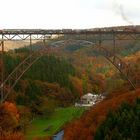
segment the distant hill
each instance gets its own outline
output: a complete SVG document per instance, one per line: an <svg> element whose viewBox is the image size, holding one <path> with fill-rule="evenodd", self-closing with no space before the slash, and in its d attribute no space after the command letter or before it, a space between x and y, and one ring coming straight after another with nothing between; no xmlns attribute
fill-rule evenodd
<svg viewBox="0 0 140 140"><path fill-rule="evenodd" d="M6 41L4 42L5 46L5 51L12 50L17 48L21 48L27 46L29 46L30 43L29 40L22 41L20 40L18 41ZM33 44L37 42L38 41L34 40L32 42Z"/></svg>

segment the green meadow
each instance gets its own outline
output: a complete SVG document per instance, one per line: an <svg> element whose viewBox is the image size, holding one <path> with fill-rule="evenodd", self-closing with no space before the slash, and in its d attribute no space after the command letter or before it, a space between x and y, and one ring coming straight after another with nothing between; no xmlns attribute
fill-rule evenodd
<svg viewBox="0 0 140 140"><path fill-rule="evenodd" d="M33 121L30 126L28 126L26 133L26 138L27 140L31 140L36 137L42 137L51 136L58 132L64 125L72 120L80 117L84 111L85 110L84 108L74 107L68 107L66 108L62 108L56 109L54 113L50 116L47 118L38 118Z"/></svg>

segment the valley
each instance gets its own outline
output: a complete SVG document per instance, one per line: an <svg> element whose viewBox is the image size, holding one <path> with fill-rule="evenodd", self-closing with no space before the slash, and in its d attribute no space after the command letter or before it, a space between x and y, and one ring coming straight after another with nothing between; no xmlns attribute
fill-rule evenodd
<svg viewBox="0 0 140 140"><path fill-rule="evenodd" d="M115 52L112 40L108 40L108 38L112 38L112 28L105 28L107 29L102 28L98 31L97 29L92 29L87 32L95 33L96 40L98 38L98 34L105 32L103 42L102 40L102 45L105 51L100 50L98 41L95 42L93 36L89 35L85 36L83 35L83 30L56 30L55 32L65 33L63 37L58 35L58 38L49 39L43 42L39 41L32 44L32 46L20 43L22 46L1 52L1 56L2 60L0 64L0 71L5 73L0 78L10 78L0 87L3 88L4 98L9 91L8 96L0 106L0 114L2 119L0 119L0 125L2 129L1 133L0 140L18 140L52 140L55 135L62 130L64 130L64 135L63 140L89 140L105 138L112 139L118 137L118 136L128 138L124 133L119 132L119 126L116 128L113 127L112 135L107 131L103 132L103 128L110 129L112 128L107 128L106 123L108 123L108 115L112 120L110 123L110 127L114 124L113 119L120 106L122 114L128 107L128 116L130 115L138 114L139 98L140 64L139 60L140 56L139 40L132 39L131 36L127 36L127 40L122 38L122 40L116 39L115 46ZM81 102L84 95L88 95L104 96L103 100L100 101L87 108L74 106L76 102ZM120 34L128 32L132 34L133 31L127 31L120 31L116 30L116 34ZM71 36L72 32L81 32L81 36ZM133 129L136 130L138 127L135 122ZM87 98L87 106L92 100ZM86 36L87 41L82 41ZM131 81L136 86L132 87ZM111 112L112 114L111 118L108 114ZM121 108L125 102L126 106ZM137 117L134 121L139 121ZM47 47L45 49L39 50L44 47ZM34 31L30 30L28 31L31 33ZM133 110L133 104L135 109L136 111ZM130 25L130 29L134 29ZM111 35L107 35L109 31ZM36 60L35 56L39 56ZM128 76L126 78L125 71ZM128 78L132 78L130 82ZM104 132L104 136L100 134ZM54 31L49 30L49 33ZM138 137L136 132L135 137ZM14 85L12 89L10 86ZM17 80L15 85L15 79ZM129 107L131 111L129 113ZM127 126L130 123L126 123Z"/></svg>

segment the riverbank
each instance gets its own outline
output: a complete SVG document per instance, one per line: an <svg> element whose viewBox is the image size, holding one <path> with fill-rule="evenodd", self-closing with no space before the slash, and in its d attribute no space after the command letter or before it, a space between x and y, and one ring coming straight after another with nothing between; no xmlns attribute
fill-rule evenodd
<svg viewBox="0 0 140 140"><path fill-rule="evenodd" d="M65 108L62 108L56 109L54 113L48 118L38 118L33 121L31 125L27 128L26 139L28 140L32 140L34 138L39 137L43 137L52 136L58 132L65 124L71 121L73 120L71 119L76 119L80 117L84 111L86 109L79 107L69 107Z"/></svg>

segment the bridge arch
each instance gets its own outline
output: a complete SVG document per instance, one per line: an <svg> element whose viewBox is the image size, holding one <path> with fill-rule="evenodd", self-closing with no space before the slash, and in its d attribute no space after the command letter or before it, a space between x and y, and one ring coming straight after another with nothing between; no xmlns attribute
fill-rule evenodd
<svg viewBox="0 0 140 140"><path fill-rule="evenodd" d="M133 88L134 90L135 88L135 82L133 82L132 77L131 79L130 72L132 75L132 71L129 70L129 66L113 53L109 51L101 46L100 47L100 43L93 42L86 40L79 40L70 39L66 40L61 40L54 42L50 44L46 47L42 47L38 50L32 53L21 62L9 75L0 86L0 90L5 89L3 88L8 87L6 91L5 92L4 96L1 98L0 102L3 103L6 99L12 90L19 80L30 67L42 56L47 53L49 53L56 47L65 46L73 44L79 44L85 46L93 46L97 47L100 52L102 52L102 55L112 64L117 68L122 75L123 75Z"/></svg>
<svg viewBox="0 0 140 140"><path fill-rule="evenodd" d="M133 75L133 76L137 74L133 73L133 71L129 69L129 65L122 60L122 59L117 56L112 52L108 50L104 47L101 46L100 42L95 42L94 40L94 42L87 40L79 40L71 39L69 40L65 40L54 42L53 46L54 45L56 47L69 45L74 44L79 44L84 46L88 45L86 46L91 46L91 48L94 44L94 48L95 46L98 50L100 55L101 52L103 56L118 70L130 84L133 88L133 89L137 88L135 86L137 83L137 79L132 79L134 78L130 76Z"/></svg>

